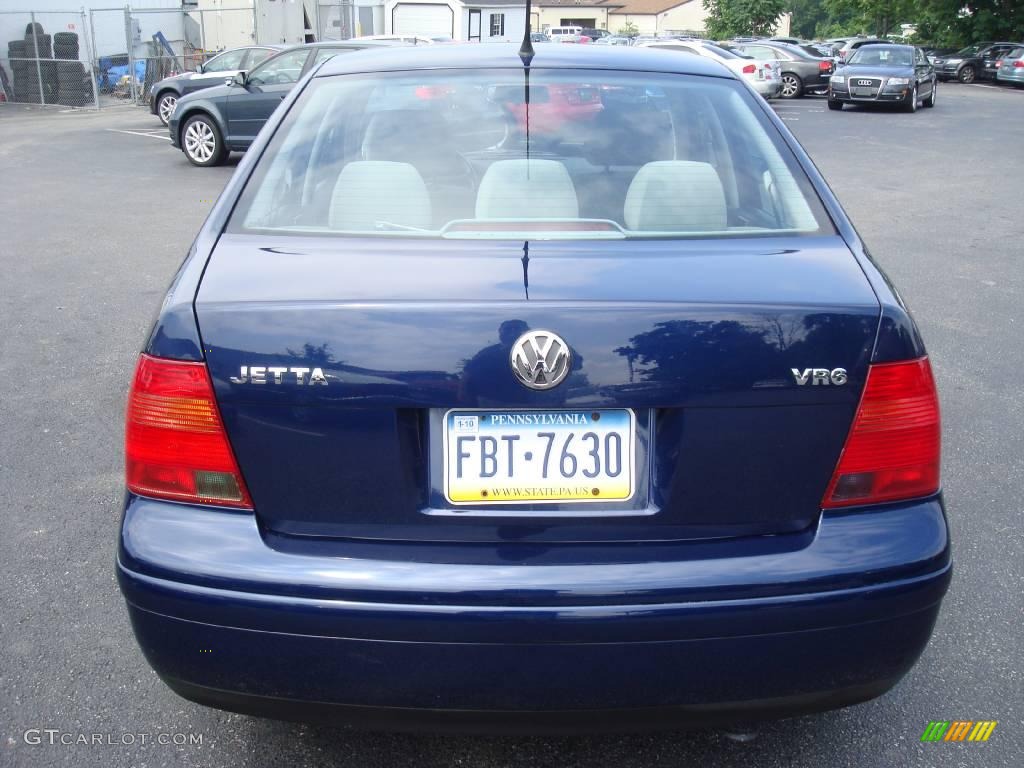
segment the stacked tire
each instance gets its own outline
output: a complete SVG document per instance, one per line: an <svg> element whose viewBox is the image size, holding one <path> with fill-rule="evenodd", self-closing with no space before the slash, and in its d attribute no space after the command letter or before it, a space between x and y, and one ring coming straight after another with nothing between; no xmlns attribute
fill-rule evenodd
<svg viewBox="0 0 1024 768"><path fill-rule="evenodd" d="M13 76L13 100L20 102L28 101L30 94L26 93L29 66L34 67L34 62L26 61L25 40L16 40L8 43L8 54ZM36 102L39 98L38 87L35 92Z"/></svg>
<svg viewBox="0 0 1024 768"><path fill-rule="evenodd" d="M53 35L53 48L54 58L60 60L79 60L79 41L77 33L69 32L61 32Z"/></svg>
<svg viewBox="0 0 1024 768"><path fill-rule="evenodd" d="M91 87L83 64L79 59L79 41L77 33L61 32L53 35L53 50L56 61L57 95L58 103L70 106L84 106L92 101Z"/></svg>
<svg viewBox="0 0 1024 768"><path fill-rule="evenodd" d="M45 34L40 23L31 23L26 27L24 39L8 42L8 53L13 74L14 101L26 103L64 104L71 106L82 106L92 101L91 85L84 66L80 60L79 39L77 33L63 32L52 35Z"/></svg>
<svg viewBox="0 0 1024 768"><path fill-rule="evenodd" d="M51 36L44 33L40 24L35 23L27 25L21 47L16 45L19 41L9 42L9 53L19 52L22 60L14 70L14 88L16 100L29 103L55 103L57 95L57 79L53 57Z"/></svg>

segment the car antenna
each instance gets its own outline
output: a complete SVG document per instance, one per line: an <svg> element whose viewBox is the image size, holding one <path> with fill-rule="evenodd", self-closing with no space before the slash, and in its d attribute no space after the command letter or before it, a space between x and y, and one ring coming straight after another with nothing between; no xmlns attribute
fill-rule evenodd
<svg viewBox="0 0 1024 768"><path fill-rule="evenodd" d="M522 87L526 110L526 160L529 161L529 62L534 60L534 43L529 35L529 19L530 15L529 0L526 0L526 24L522 34L522 43L519 47L519 57L522 61L524 82ZM526 166L526 178L529 178L529 162Z"/></svg>
<svg viewBox="0 0 1024 768"><path fill-rule="evenodd" d="M526 0L526 9L525 29L522 44L518 53L525 67L529 68L531 61L535 54L531 37L531 0Z"/></svg>

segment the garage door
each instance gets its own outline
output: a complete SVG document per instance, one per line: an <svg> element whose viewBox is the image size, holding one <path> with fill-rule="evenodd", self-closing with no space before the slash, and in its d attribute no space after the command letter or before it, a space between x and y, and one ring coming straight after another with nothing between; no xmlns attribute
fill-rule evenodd
<svg viewBox="0 0 1024 768"><path fill-rule="evenodd" d="M427 4L399 3L393 9L393 34L413 34L425 36L445 35L454 37L453 20L453 13L449 6L441 4Z"/></svg>

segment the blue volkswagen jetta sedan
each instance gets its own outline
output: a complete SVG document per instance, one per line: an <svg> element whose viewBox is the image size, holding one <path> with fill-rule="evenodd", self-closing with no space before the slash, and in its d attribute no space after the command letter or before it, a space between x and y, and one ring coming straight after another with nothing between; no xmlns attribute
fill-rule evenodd
<svg viewBox="0 0 1024 768"><path fill-rule="evenodd" d="M677 727L777 717L844 706L880 696L909 670L927 643L951 575L950 543L940 488L940 422L931 366L914 322L805 153L763 100L715 62L651 49L540 45L534 57L497 45L365 51L329 60L300 81L258 137L203 226L161 306L132 381L126 416L127 492L116 568L135 633L147 660L174 692L205 705L266 716L389 728L527 730Z"/></svg>

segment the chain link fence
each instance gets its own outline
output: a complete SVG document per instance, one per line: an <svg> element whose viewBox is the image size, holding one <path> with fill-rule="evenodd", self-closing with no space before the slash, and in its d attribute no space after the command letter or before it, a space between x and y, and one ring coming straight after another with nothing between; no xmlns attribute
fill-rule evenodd
<svg viewBox="0 0 1024 768"><path fill-rule="evenodd" d="M146 104L152 85L167 76L198 70L206 61L224 50L265 41L259 39L261 21L256 2L241 0L233 7L209 7L183 6L180 0L150 0L146 7L123 6L60 11L0 10L0 102L99 108L122 104Z"/></svg>
<svg viewBox="0 0 1024 768"><path fill-rule="evenodd" d="M91 32L96 42L97 57L94 64L101 105L120 102L147 104L151 87L157 82L172 75L197 71L208 59L225 50L255 43L257 39L257 12L255 4L212 9L152 7L130 7L118 9L94 9L89 12Z"/></svg>
<svg viewBox="0 0 1024 768"><path fill-rule="evenodd" d="M0 101L46 105L100 108L123 104L147 104L152 85L168 76L199 70L206 61L224 50L254 44L345 39L384 32L383 6L359 6L352 0L322 0L309 6L241 0L229 8L223 5L234 0L197 0L198 4L183 5L181 0L146 0L146 7L128 5L59 11L0 10Z"/></svg>
<svg viewBox="0 0 1024 768"><path fill-rule="evenodd" d="M0 99L11 102L76 107L95 105L98 100L97 89L90 75L92 53L87 36L83 34L87 24L86 14L82 10L72 11L0 11Z"/></svg>

